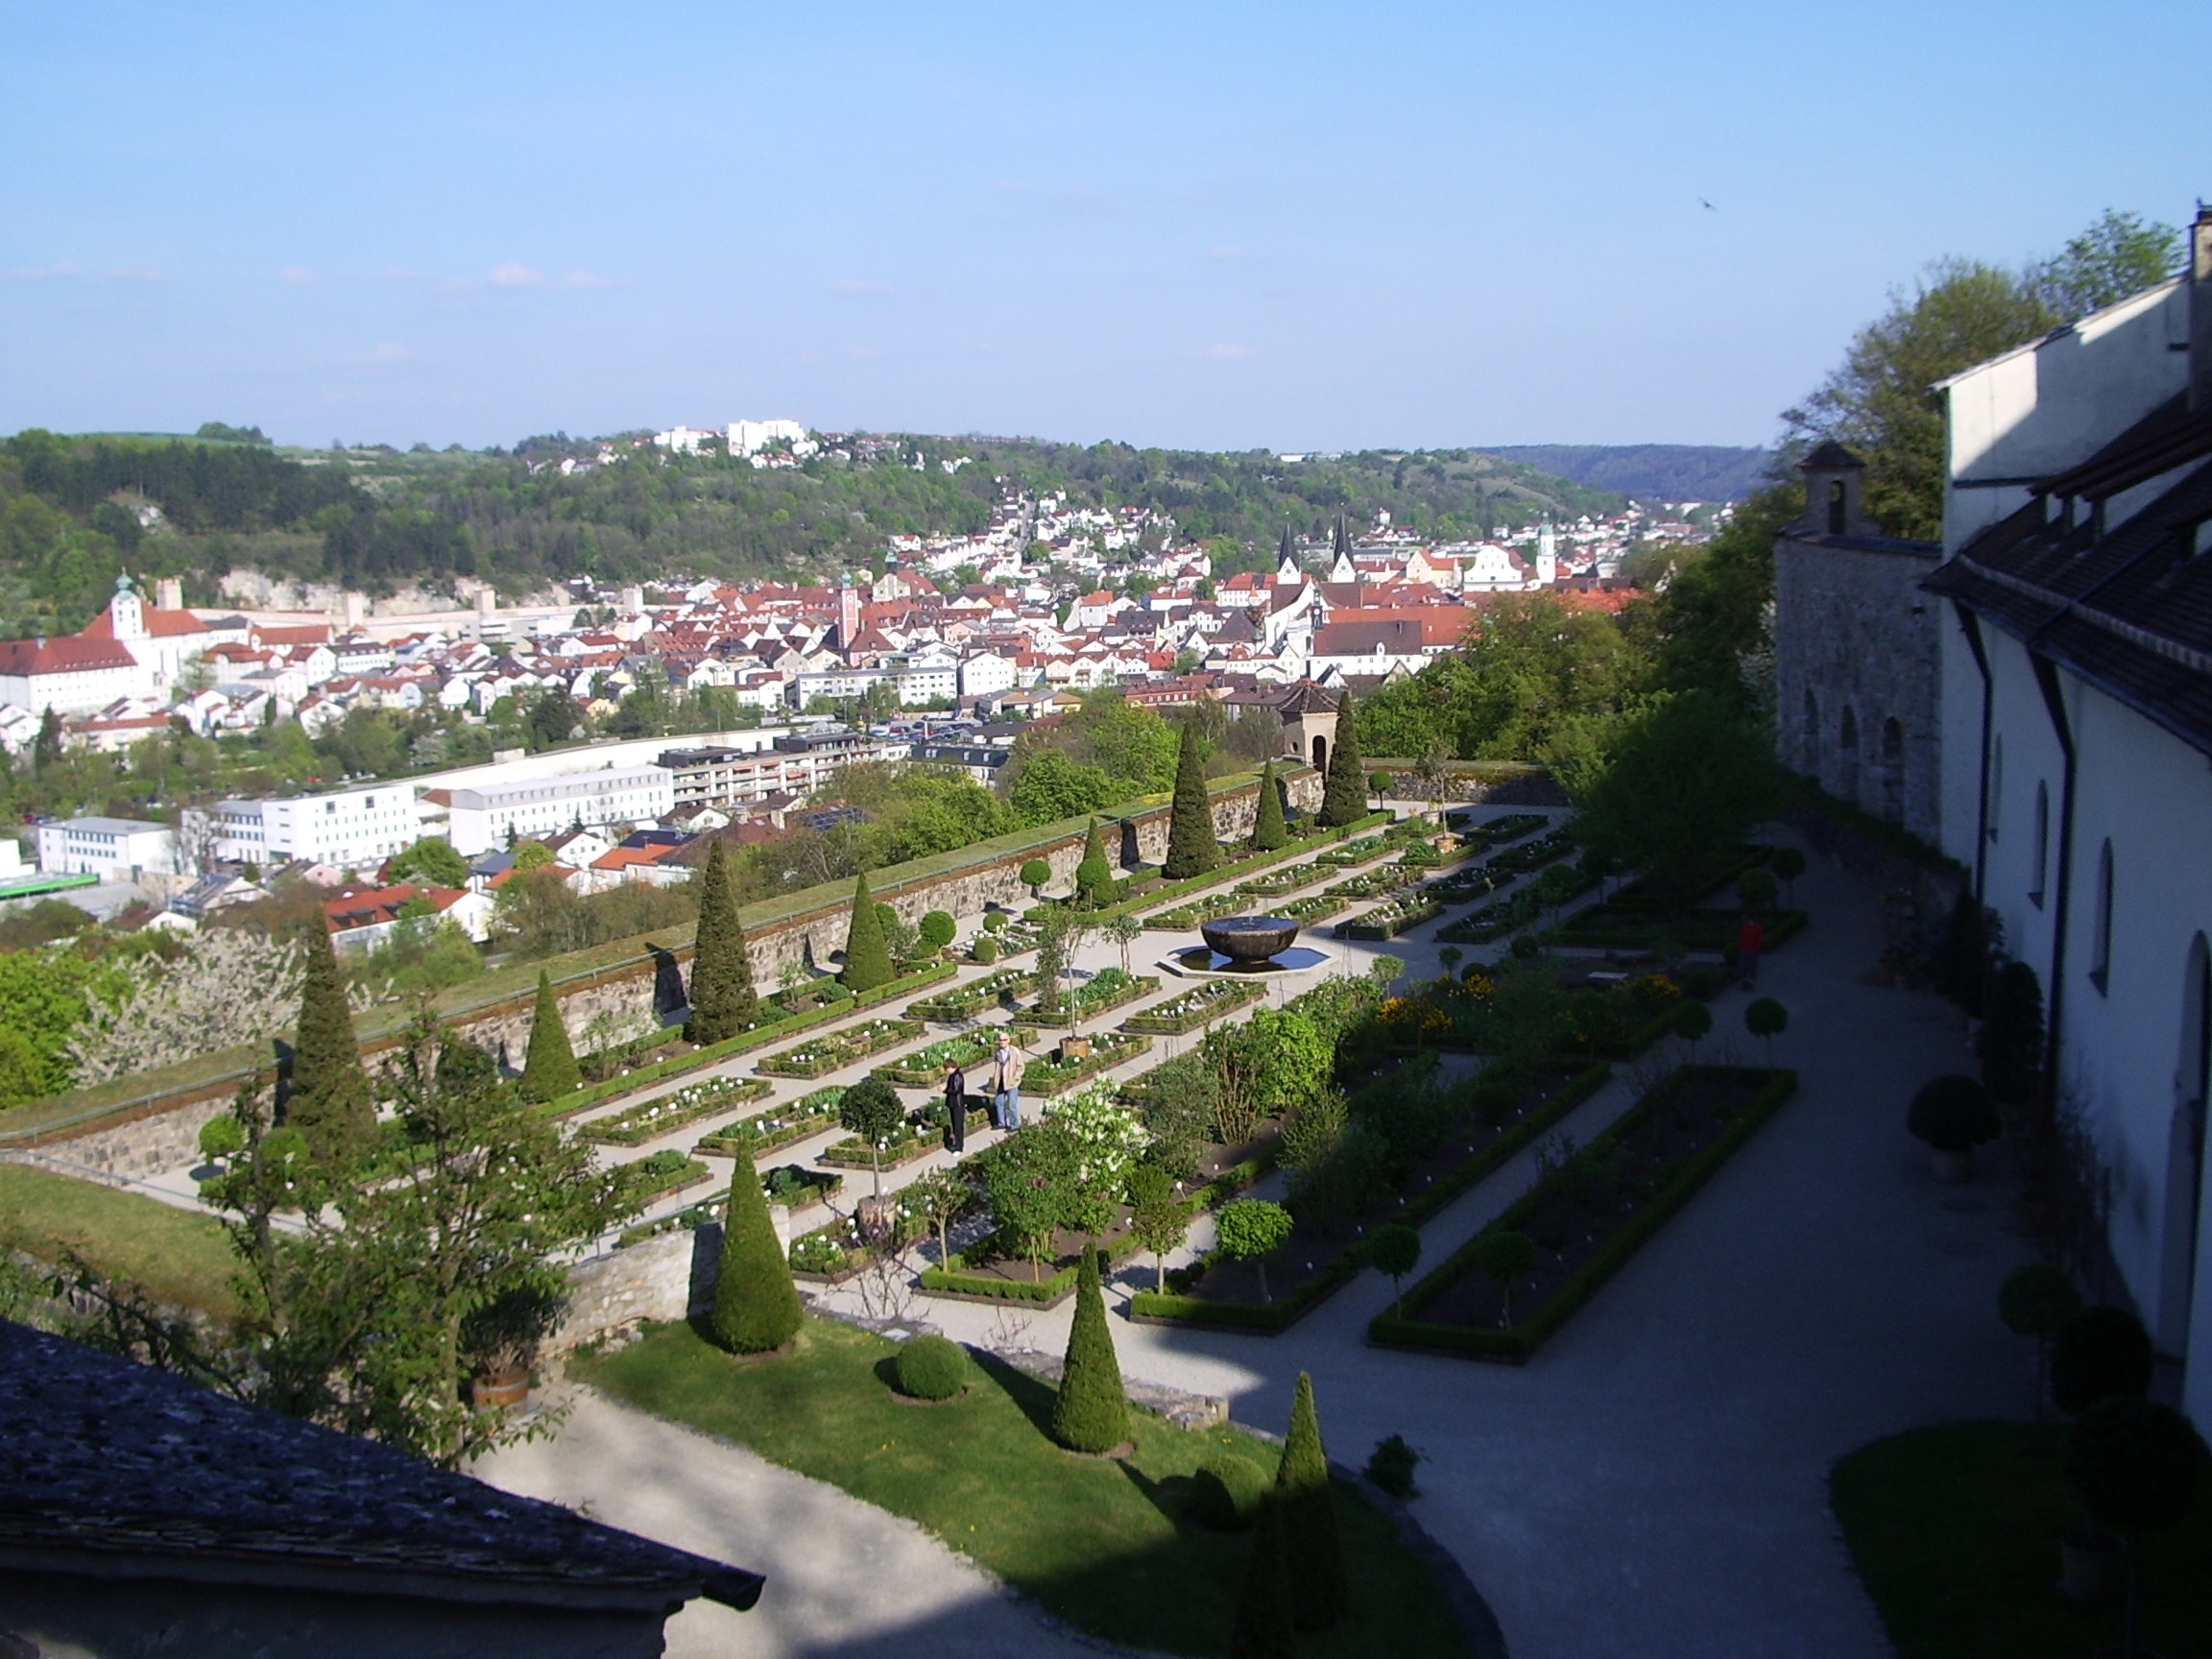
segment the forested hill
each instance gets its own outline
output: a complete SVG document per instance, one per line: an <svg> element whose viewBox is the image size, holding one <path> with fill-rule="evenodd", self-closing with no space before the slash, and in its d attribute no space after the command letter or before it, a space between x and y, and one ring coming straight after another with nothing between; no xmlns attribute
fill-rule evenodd
<svg viewBox="0 0 2212 1659"><path fill-rule="evenodd" d="M1627 445L1519 445L1491 448L1483 452L1558 476L1593 490L1615 492L1643 500L1715 502L1744 499L1763 483L1773 454L1764 449L1655 444Z"/></svg>
<svg viewBox="0 0 2212 1659"><path fill-rule="evenodd" d="M237 566L384 591L404 582L483 578L513 593L581 574L613 584L684 574L735 578L824 574L875 562L889 536L972 532L985 527L1007 481L1080 504L1151 508L1173 516L1181 535L1210 541L1226 571L1266 565L1283 531L1321 538L1340 513L1363 529L1386 509L1395 523L1451 538L1477 536L1539 516L1617 509L1623 497L1478 451L1376 452L1286 460L1265 451L1223 454L990 438L891 437L778 469L714 455L680 457L622 445L620 460L562 474L561 459L596 460L597 442L532 438L508 450L273 449L251 429L222 427L223 441L23 432L0 446L0 637L78 629L104 601L118 572L184 576L189 603L211 604L219 576Z"/></svg>

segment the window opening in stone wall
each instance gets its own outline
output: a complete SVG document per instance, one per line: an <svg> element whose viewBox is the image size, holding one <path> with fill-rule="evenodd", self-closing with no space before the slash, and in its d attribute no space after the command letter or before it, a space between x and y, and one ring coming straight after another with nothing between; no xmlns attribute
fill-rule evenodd
<svg viewBox="0 0 2212 1659"><path fill-rule="evenodd" d="M1841 757L1840 792L1843 798L1857 805L1859 795L1859 746L1858 726L1854 709L1846 706L1840 717L1839 743Z"/></svg>
<svg viewBox="0 0 2212 1659"><path fill-rule="evenodd" d="M2102 995L2108 995L2114 895L2113 889L2114 878L2112 846L2108 839L2102 844L2099 860L2091 965L2088 976Z"/></svg>
<svg viewBox="0 0 2212 1659"><path fill-rule="evenodd" d="M1845 486L1839 478L1829 483L1827 506L1828 533L1834 535L1844 534L1846 526L1846 512Z"/></svg>
<svg viewBox="0 0 2212 1659"><path fill-rule="evenodd" d="M2038 908L2043 907L2049 847L2049 800L2047 783L2038 781L2034 809L2033 862L2028 898Z"/></svg>

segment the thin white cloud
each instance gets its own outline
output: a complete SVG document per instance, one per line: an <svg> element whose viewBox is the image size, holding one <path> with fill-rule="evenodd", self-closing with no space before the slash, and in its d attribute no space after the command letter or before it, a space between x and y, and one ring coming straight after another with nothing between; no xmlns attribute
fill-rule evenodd
<svg viewBox="0 0 2212 1659"><path fill-rule="evenodd" d="M562 279L560 286L571 289L596 289L617 286L615 282L582 270L572 270Z"/></svg>
<svg viewBox="0 0 2212 1659"><path fill-rule="evenodd" d="M1217 360L1238 360L1254 358L1257 354L1253 347L1241 344L1225 343L1207 346L1201 354L1206 358Z"/></svg>
<svg viewBox="0 0 2212 1659"><path fill-rule="evenodd" d="M547 283L542 272L519 263L509 262L494 267L490 275L489 281L492 286L501 288L541 287Z"/></svg>
<svg viewBox="0 0 2212 1659"><path fill-rule="evenodd" d="M284 268L277 273L277 279L285 283L304 285L311 284L316 280L315 274L310 268L294 264Z"/></svg>
<svg viewBox="0 0 2212 1659"><path fill-rule="evenodd" d="M107 273L112 280L145 283L166 283L171 279L166 273L149 269L130 268L115 268Z"/></svg>
<svg viewBox="0 0 2212 1659"><path fill-rule="evenodd" d="M45 280L72 277L82 275L81 267L68 263L60 263L47 267L12 270L0 272L0 280L19 281Z"/></svg>

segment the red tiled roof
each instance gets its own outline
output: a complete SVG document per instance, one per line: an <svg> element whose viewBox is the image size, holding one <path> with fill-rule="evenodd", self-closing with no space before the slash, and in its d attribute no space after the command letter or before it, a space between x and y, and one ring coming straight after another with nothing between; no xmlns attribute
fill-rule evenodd
<svg viewBox="0 0 2212 1659"><path fill-rule="evenodd" d="M74 636L37 639L0 641L0 675L26 677L136 666L136 659L123 646L110 639Z"/></svg>

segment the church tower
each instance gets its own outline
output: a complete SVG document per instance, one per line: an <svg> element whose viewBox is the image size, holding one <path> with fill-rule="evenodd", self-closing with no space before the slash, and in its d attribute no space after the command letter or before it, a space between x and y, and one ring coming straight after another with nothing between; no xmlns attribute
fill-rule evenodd
<svg viewBox="0 0 2212 1659"><path fill-rule="evenodd" d="M115 591L108 607L113 636L119 642L148 638L148 633L144 620L142 601L133 589L130 576L124 573L116 579Z"/></svg>
<svg viewBox="0 0 2212 1659"><path fill-rule="evenodd" d="M1557 579L1556 540L1554 525L1548 515L1540 524L1535 564L1534 582L1537 589L1548 589L1553 586Z"/></svg>

